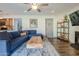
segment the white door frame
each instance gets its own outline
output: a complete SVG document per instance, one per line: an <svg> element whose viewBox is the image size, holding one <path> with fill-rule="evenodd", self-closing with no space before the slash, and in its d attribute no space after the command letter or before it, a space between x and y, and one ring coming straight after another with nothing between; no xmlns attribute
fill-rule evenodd
<svg viewBox="0 0 79 59"><path fill-rule="evenodd" d="M53 38L53 18L46 18L45 21L45 31L46 37L51 38ZM48 37L47 34L47 25L46 27L47 23L48 20L51 20L52 22L52 37Z"/></svg>

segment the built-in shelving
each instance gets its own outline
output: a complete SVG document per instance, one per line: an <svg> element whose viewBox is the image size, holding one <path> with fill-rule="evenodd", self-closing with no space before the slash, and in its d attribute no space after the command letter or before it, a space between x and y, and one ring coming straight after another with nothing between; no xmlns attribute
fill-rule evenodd
<svg viewBox="0 0 79 59"><path fill-rule="evenodd" d="M57 38L61 40L66 41L68 42L69 40L69 21L68 20L64 20L61 22L57 22Z"/></svg>

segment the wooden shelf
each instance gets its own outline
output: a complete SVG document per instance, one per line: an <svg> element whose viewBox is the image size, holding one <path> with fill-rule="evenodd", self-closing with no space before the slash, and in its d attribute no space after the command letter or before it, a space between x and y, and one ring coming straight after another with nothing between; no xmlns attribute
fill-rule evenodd
<svg viewBox="0 0 79 59"><path fill-rule="evenodd" d="M63 21L61 22L57 22L57 24L68 23L70 21Z"/></svg>
<svg viewBox="0 0 79 59"><path fill-rule="evenodd" d="M57 27L60 28L69 28L67 27Z"/></svg>
<svg viewBox="0 0 79 59"><path fill-rule="evenodd" d="M62 40L65 41L69 41L69 21L64 21L62 22L57 22L57 38ZM60 31L59 32L59 30L60 30Z"/></svg>
<svg viewBox="0 0 79 59"><path fill-rule="evenodd" d="M70 33L62 32L56 32L59 33L68 34Z"/></svg>
<svg viewBox="0 0 79 59"><path fill-rule="evenodd" d="M66 39L68 38L57 37L57 39L58 39L65 42L70 42ZM65 40L64 41L64 39L65 39Z"/></svg>

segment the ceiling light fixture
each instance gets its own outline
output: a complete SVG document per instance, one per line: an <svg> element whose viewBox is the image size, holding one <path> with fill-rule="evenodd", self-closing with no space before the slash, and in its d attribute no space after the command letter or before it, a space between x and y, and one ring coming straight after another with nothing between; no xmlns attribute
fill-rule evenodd
<svg viewBox="0 0 79 59"><path fill-rule="evenodd" d="M39 6L35 3L32 4L32 9L36 10L38 7Z"/></svg>

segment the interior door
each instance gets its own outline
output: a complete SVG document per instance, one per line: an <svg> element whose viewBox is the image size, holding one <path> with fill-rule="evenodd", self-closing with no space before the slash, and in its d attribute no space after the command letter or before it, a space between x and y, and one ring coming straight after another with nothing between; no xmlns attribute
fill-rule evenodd
<svg viewBox="0 0 79 59"><path fill-rule="evenodd" d="M46 37L51 38L53 38L53 19L51 18L45 19L46 23L45 21L46 27Z"/></svg>

